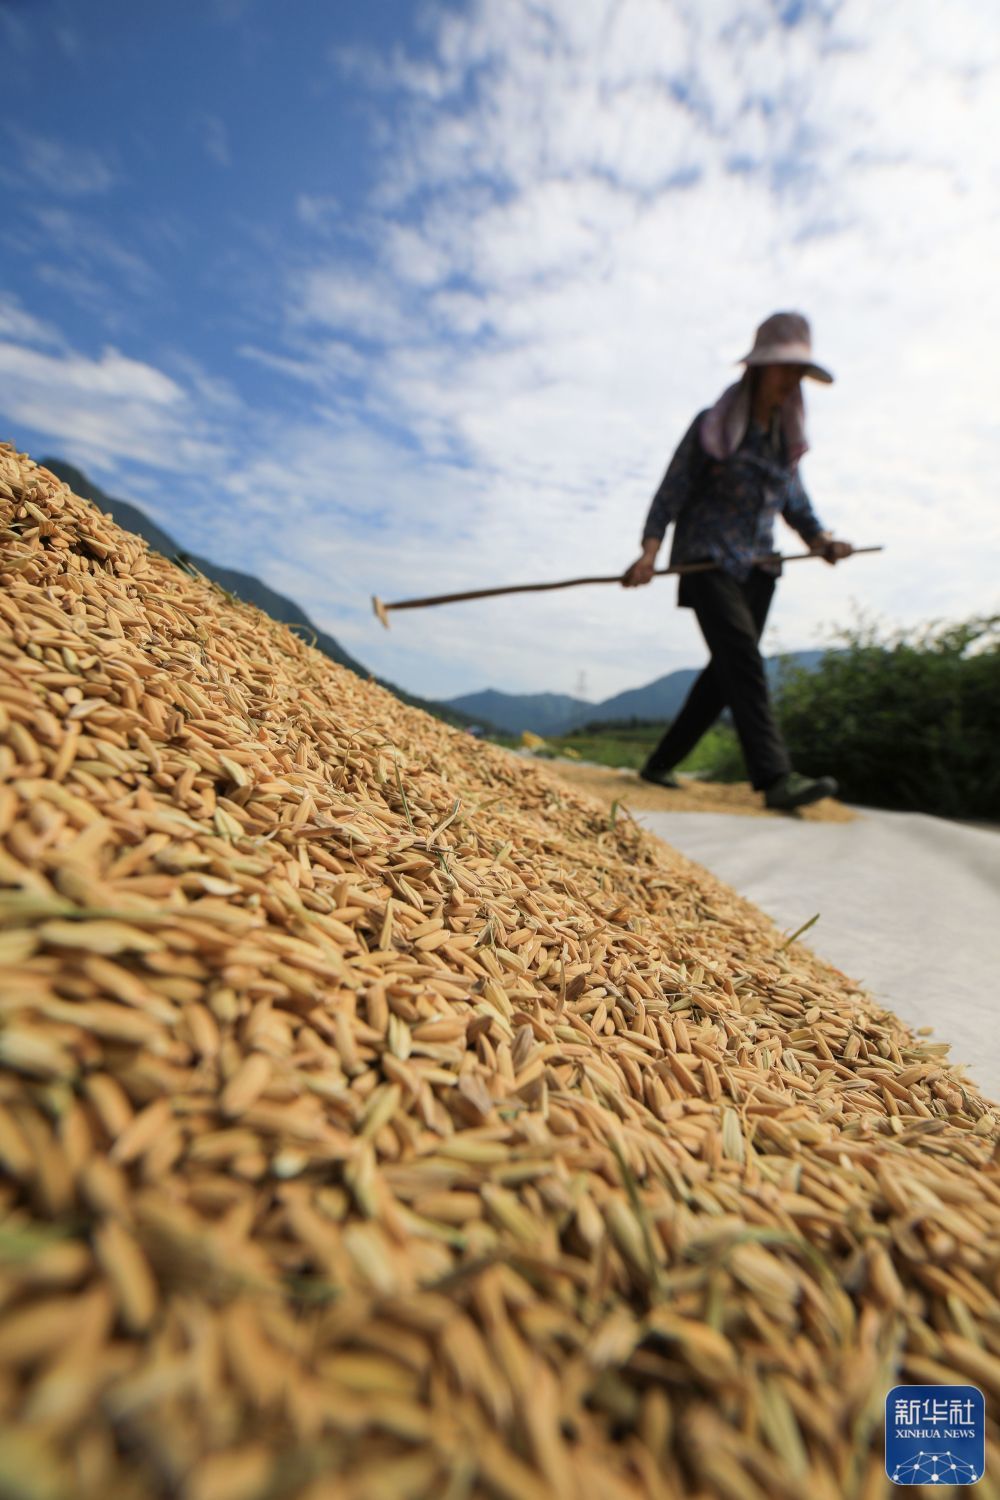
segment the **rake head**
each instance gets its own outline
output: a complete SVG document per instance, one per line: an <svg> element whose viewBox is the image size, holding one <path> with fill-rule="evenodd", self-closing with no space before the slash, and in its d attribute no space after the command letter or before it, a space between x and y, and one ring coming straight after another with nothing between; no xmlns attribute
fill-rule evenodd
<svg viewBox="0 0 1000 1500"><path fill-rule="evenodd" d="M372 595L372 605L374 613L385 629L389 629L389 621L387 609L381 600L377 595Z"/></svg>

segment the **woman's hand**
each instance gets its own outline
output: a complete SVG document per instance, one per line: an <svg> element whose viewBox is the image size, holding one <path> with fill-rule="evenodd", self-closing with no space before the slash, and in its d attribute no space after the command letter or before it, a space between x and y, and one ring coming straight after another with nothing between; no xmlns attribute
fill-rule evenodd
<svg viewBox="0 0 1000 1500"><path fill-rule="evenodd" d="M660 543L651 540L643 545L642 555L625 572L621 581L623 586L627 588L636 587L648 584L652 579L654 575L656 556Z"/></svg>
<svg viewBox="0 0 1000 1500"><path fill-rule="evenodd" d="M627 588L640 586L650 583L654 575L654 561L642 556L628 568L622 578L622 585Z"/></svg>
<svg viewBox="0 0 1000 1500"><path fill-rule="evenodd" d="M835 539L830 533L825 532L818 535L810 545L810 550L821 555L828 564L833 565L853 554L853 545L849 542Z"/></svg>

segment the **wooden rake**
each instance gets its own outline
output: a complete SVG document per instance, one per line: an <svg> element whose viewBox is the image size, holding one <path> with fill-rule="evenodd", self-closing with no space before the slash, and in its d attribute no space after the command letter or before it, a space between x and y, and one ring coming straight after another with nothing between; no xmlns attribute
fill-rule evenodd
<svg viewBox="0 0 1000 1500"><path fill-rule="evenodd" d="M384 602L376 595L372 596L373 611L384 627L389 628L389 612L430 607L504 595L544 592L597 584L621 584L622 574L580 577L559 581L494 587L397 601L389 603ZM654 570L654 576L681 576L714 570L718 564L714 562L699 562ZM753 564L765 562L792 562L822 557L821 553L809 552L782 556L774 554L752 560ZM851 556L882 551L882 545L853 548Z"/></svg>

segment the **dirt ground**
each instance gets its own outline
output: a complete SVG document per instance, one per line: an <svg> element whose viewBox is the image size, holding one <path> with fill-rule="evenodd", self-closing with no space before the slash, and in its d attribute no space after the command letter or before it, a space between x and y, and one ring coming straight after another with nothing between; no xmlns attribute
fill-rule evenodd
<svg viewBox="0 0 1000 1500"><path fill-rule="evenodd" d="M834 799L826 799L790 814L769 811L764 807L762 794L755 792L749 783L719 784L689 780L678 790L663 789L641 781L635 771L604 767L565 760L542 762L561 779L605 802L610 807L616 801L628 808L660 812L691 812L724 813L771 818L792 817L813 822L851 822L856 813Z"/></svg>

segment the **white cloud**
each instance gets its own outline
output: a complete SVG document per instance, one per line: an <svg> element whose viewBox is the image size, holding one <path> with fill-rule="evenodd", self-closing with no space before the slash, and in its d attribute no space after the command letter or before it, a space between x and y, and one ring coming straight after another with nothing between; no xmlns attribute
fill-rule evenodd
<svg viewBox="0 0 1000 1500"><path fill-rule="evenodd" d="M162 290L162 280L148 261L112 232L101 218L51 201L39 201L32 192L1 233L5 247L22 258L43 285L63 293L87 313L97 318L106 337L135 336L130 298L145 299ZM145 226L163 239L164 224Z"/></svg>
<svg viewBox="0 0 1000 1500"><path fill-rule="evenodd" d="M440 248L426 232L414 226L398 223L386 225L383 251L386 261L394 276L403 282L422 288L431 288L443 281L454 271L453 263L447 249Z"/></svg>
<svg viewBox="0 0 1000 1500"><path fill-rule="evenodd" d="M108 332L117 335L122 322L120 309L115 306L115 299L109 286L97 276L77 265L45 261L36 263L34 268L37 279L45 287L64 294L79 307L103 319Z"/></svg>
<svg viewBox="0 0 1000 1500"><path fill-rule="evenodd" d="M9 126L8 132L17 149L21 174L35 185L60 196L81 197L106 194L115 184L118 177L109 158L93 148L81 145L71 145L19 126Z"/></svg>
<svg viewBox="0 0 1000 1500"><path fill-rule="evenodd" d="M439 66L407 57L398 47L390 57L385 57L373 48L359 45L351 46L336 45L331 51L331 58L344 76L360 81L366 88L392 94L402 85L410 95L434 102L442 100L449 91L449 81Z"/></svg>
<svg viewBox="0 0 1000 1500"><path fill-rule="evenodd" d="M118 284L137 294L147 294L158 286L158 277L148 262L92 217L51 204L33 204L29 215L37 229L28 228L28 234L33 236L36 246L44 253L59 252L72 267L84 265L115 277Z"/></svg>
<svg viewBox="0 0 1000 1500"><path fill-rule="evenodd" d="M51 346L61 344L61 336L53 326L27 312L14 295L0 293L0 338L30 345Z"/></svg>
<svg viewBox="0 0 1000 1500"><path fill-rule="evenodd" d="M180 387L157 369L122 355L117 349L107 348L98 360L89 360L80 356L58 357L18 348L8 342L0 350L0 372L28 384L54 382L66 390L81 394L92 393L100 397L131 397L155 407L176 406L183 398Z"/></svg>
<svg viewBox="0 0 1000 1500"><path fill-rule="evenodd" d="M164 372L109 347L96 359L66 348L51 353L10 341L0 341L0 406L8 418L61 445L71 459L113 473L122 460L138 463L174 474L220 465L225 455L221 442L208 428L189 392Z"/></svg>
<svg viewBox="0 0 1000 1500"><path fill-rule="evenodd" d="M242 399L231 383L214 375L203 366L201 362L186 352L174 350L165 355L164 362L176 380L182 381L187 388L183 399L194 398L202 409L220 418L237 419L244 408Z"/></svg>
<svg viewBox="0 0 1000 1500"><path fill-rule="evenodd" d="M367 366L365 360L351 345L339 340L330 339L320 343L314 340L308 345L308 352L299 355L274 353L252 344L241 345L236 352L243 358L300 382L322 388L335 383L342 378L359 379L365 374Z"/></svg>
<svg viewBox="0 0 1000 1500"><path fill-rule="evenodd" d="M396 288L390 278L347 267L329 266L307 271L295 287L292 315L295 322L346 331L367 339L392 340L406 335L407 327Z"/></svg>
<svg viewBox="0 0 1000 1500"><path fill-rule="evenodd" d="M325 229L336 219L340 212L340 204L335 196L326 194L314 194L300 193L295 199L295 208L296 216L302 224L313 229Z"/></svg>

